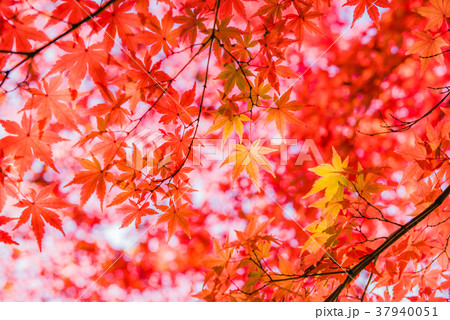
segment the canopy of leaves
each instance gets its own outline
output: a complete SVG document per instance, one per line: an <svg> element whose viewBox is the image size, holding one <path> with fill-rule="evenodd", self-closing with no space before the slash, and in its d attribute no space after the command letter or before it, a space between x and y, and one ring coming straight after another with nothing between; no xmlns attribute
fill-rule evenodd
<svg viewBox="0 0 450 320"><path fill-rule="evenodd" d="M174 301L449 301L450 218L449 213L450 129L448 56L450 52L450 0L284 0L166 0L160 1L0 0L0 277L0 300Z"/></svg>

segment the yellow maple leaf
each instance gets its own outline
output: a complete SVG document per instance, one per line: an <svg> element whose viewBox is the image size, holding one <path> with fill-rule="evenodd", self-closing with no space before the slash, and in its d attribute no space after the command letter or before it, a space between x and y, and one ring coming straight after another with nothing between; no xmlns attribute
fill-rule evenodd
<svg viewBox="0 0 450 320"><path fill-rule="evenodd" d="M433 28L439 29L444 22L446 17L450 17L450 0L430 0L431 7L427 6L420 7L416 9L419 14L430 19L425 29L435 29Z"/></svg>
<svg viewBox="0 0 450 320"><path fill-rule="evenodd" d="M212 126L208 130L205 134L205 136L223 127L222 138L222 145L228 139L231 135L234 129L239 137L240 142L242 142L242 138L244 129L242 121L250 121L249 117L243 114L238 114L240 115L235 115L225 116L217 118Z"/></svg>
<svg viewBox="0 0 450 320"><path fill-rule="evenodd" d="M340 157L333 147L333 153L332 164L322 164L314 168L307 169L322 177L314 183L313 188L302 198L305 198L322 190L325 189L325 195L324 200L329 201L334 198L335 201L341 201L343 198L343 186L347 187L349 182L344 174L346 171L348 164L348 157L342 162Z"/></svg>
<svg viewBox="0 0 450 320"><path fill-rule="evenodd" d="M320 249L325 251L324 247L329 239L333 234L326 232L334 225L334 221L326 218L326 219L317 220L312 223L305 228L306 231L310 232L308 239L302 247L301 254L306 250L312 254L317 253Z"/></svg>
<svg viewBox="0 0 450 320"><path fill-rule="evenodd" d="M323 198L310 205L310 207L314 207L320 209L321 215L321 217L334 220L336 219L339 213L342 209L343 207L340 201L336 201L330 202L325 198ZM335 195L335 199L336 198L340 199L343 198L343 189L341 189L342 194Z"/></svg>
<svg viewBox="0 0 450 320"><path fill-rule="evenodd" d="M428 66L431 58L436 59L442 66L444 63L444 56L443 58L441 47L449 45L440 36L442 34L438 33L433 36L428 30L424 32L416 32L416 35L420 38L416 42L406 53L407 55L410 54L417 53L421 54L421 70L420 75L422 76L424 72Z"/></svg>
<svg viewBox="0 0 450 320"><path fill-rule="evenodd" d="M277 150L275 149L260 146L260 139L256 140L248 147L242 144L233 145L234 151L228 156L222 164L221 167L226 164L230 163L234 163L234 167L232 172L233 184L245 168L247 173L259 192L260 191L259 176L259 167L271 174L273 176L275 176L269 161L263 156Z"/></svg>

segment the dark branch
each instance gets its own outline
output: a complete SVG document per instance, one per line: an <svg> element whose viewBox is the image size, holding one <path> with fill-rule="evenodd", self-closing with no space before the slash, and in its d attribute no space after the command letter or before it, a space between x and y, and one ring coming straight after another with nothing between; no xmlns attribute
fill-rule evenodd
<svg viewBox="0 0 450 320"><path fill-rule="evenodd" d="M1 73L5 74L0 84L0 88L4 84L10 72L11 72L23 64L30 59L31 59L37 55L48 47L55 43L59 40L72 32L78 28L85 23L91 20L96 16L102 12L112 4L118 0L110 0L102 6L97 9L94 13L90 14L85 18L77 23L73 24L71 28L70 28L42 46L35 50L31 52L16 52L10 51L5 53L19 54L26 55L26 57L16 64L10 69Z"/></svg>
<svg viewBox="0 0 450 320"><path fill-rule="evenodd" d="M450 52L450 49L444 51L443 52L428 56L419 56L419 58L423 59L427 59L435 57L441 55L446 54L444 53Z"/></svg>
<svg viewBox="0 0 450 320"><path fill-rule="evenodd" d="M365 256L360 263L351 268L345 281L335 289L331 295L324 302L332 302L337 301L340 294L348 284L352 282L368 265L378 258L378 256L386 250L404 235L432 213L436 209L443 203L450 193L450 186L448 186L431 205L410 221L398 229L387 238L384 243L379 246L376 250L369 254Z"/></svg>
<svg viewBox="0 0 450 320"><path fill-rule="evenodd" d="M374 133L365 133L358 130L359 133L365 134L370 136L374 136L383 134L392 133L397 133L407 131L419 122L428 116L442 104L449 95L450 97L450 91L447 91L446 95L434 106L427 112L419 118L415 120L409 121L404 121L397 118L392 115L390 116L395 120L399 122L400 123L393 125L388 125L384 119L382 118L384 124L382 127L386 129L386 131Z"/></svg>

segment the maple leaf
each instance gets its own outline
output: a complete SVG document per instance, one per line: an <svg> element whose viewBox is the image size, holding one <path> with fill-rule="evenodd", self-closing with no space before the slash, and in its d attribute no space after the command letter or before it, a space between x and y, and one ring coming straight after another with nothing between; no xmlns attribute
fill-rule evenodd
<svg viewBox="0 0 450 320"><path fill-rule="evenodd" d="M65 234L62 228L62 222L57 213L48 209L60 209L72 206L70 204L58 197L49 197L55 188L55 184L50 185L42 188L37 193L33 188L30 192L30 200L26 199L21 200L14 206L25 208L22 213L14 229L15 230L25 223L31 218L31 223L32 229L38 243L40 251L42 251L42 240L45 232L44 225L45 225L44 220L53 227L59 230L64 236Z"/></svg>
<svg viewBox="0 0 450 320"><path fill-rule="evenodd" d="M446 17L450 17L450 0L430 0L431 7L427 6L420 7L415 10L422 16L430 18L425 29L439 29L445 21Z"/></svg>
<svg viewBox="0 0 450 320"><path fill-rule="evenodd" d="M20 174L22 174L30 168L35 157L41 160L47 165L57 172L52 159L52 152L49 144L51 144L67 140L59 137L56 133L49 131L41 131L36 124L32 126L29 118L24 113L21 122L21 126L15 122L7 120L0 120L0 122L7 132L16 135L14 136L8 136L0 140L0 150L5 150L5 152L14 154L13 160L14 159Z"/></svg>
<svg viewBox="0 0 450 320"><path fill-rule="evenodd" d="M0 243L10 244L14 244L18 245L18 243L13 240L11 236L7 232L0 230ZM0 216L0 226L17 219L3 216Z"/></svg>
<svg viewBox="0 0 450 320"><path fill-rule="evenodd" d="M103 158L105 164L111 163L115 157L125 158L126 154L124 149L128 145L124 142L125 138L124 136L120 137L116 137L115 132L109 132L106 134L102 134L97 137L102 141L94 145L90 151L94 154L100 154Z"/></svg>
<svg viewBox="0 0 450 320"><path fill-rule="evenodd" d="M130 199L130 204L125 204L118 208L118 212L119 211L128 215L123 219L122 224L120 228L124 228L130 225L134 220L136 229L139 229L139 225L141 224L141 218L146 215L156 215L159 213L152 209L148 208L150 202L146 202L141 205L131 200Z"/></svg>
<svg viewBox="0 0 450 320"><path fill-rule="evenodd" d="M70 107L70 102L72 99L72 94L70 90L66 89L59 89L63 81L62 76L58 75L47 82L46 79L42 80L42 85L39 85L39 89L35 88L30 88L29 91L33 96L27 102L24 109L29 109L38 108L37 117L39 124L39 128L42 130L46 124L52 119L53 114L57 120L79 132L76 124L77 116Z"/></svg>
<svg viewBox="0 0 450 320"><path fill-rule="evenodd" d="M213 238L214 254L208 255L202 259L202 264L210 268L218 266L223 267L229 262L232 257L234 252L234 248L229 246L229 241L228 236L223 246L219 242L216 238Z"/></svg>
<svg viewBox="0 0 450 320"><path fill-rule="evenodd" d="M0 212L2 211L6 203L7 197L7 195L14 196L16 195L16 188L13 187L13 184L7 181L1 181L5 178L4 177L1 171L1 166L0 169Z"/></svg>
<svg viewBox="0 0 450 320"><path fill-rule="evenodd" d="M378 193L383 191L389 189L389 187L375 182L378 177L374 173L370 173L365 176L362 174L356 174L356 183L349 186L351 191L355 191L359 193L360 196L367 199L373 193ZM360 164L358 164L358 171L363 170Z"/></svg>
<svg viewBox="0 0 450 320"><path fill-rule="evenodd" d="M10 157L4 155L4 150L0 148L0 212L2 211L6 203L7 195L13 196L15 197L17 193L17 189L16 189L14 184L10 181L9 176L11 173L12 166Z"/></svg>
<svg viewBox="0 0 450 320"><path fill-rule="evenodd" d="M188 220L186 218L196 215L196 214L186 209L187 205L188 204L178 205L177 208L172 200L170 206L159 206L158 208L164 212L157 220L155 227L163 223L168 222L168 236L169 234L168 241L173 236L176 230L177 226L178 226L187 234L189 238L191 238Z"/></svg>
<svg viewBox="0 0 450 320"><path fill-rule="evenodd" d="M151 46L149 53L152 57L153 56L159 53L161 48L167 57L171 52L171 47L176 47L178 43L177 39L180 33L180 29L173 29L174 23L175 22L171 12L169 11L163 18L161 22L154 16L150 14L147 18L146 23L146 27L152 31L145 31L137 36L139 42L141 42Z"/></svg>
<svg viewBox="0 0 450 320"><path fill-rule="evenodd" d="M66 187L70 185L77 184L83 184L81 191L81 198L80 205L83 206L87 202L95 191L101 203L101 207L103 208L103 202L105 195L106 185L105 180L109 181L113 180L113 176L108 170L112 164L109 164L104 167L102 167L100 163L94 155L92 155L93 161L86 159L78 159L85 170L82 171L76 174L72 181L64 186Z"/></svg>
<svg viewBox="0 0 450 320"><path fill-rule="evenodd" d="M103 83L106 78L105 68L101 64L107 62L108 54L105 50L102 43L97 43L88 47L87 48L83 40L80 36L76 43L68 42L58 42L58 46L68 53L60 57L60 59L54 64L49 73L53 74L54 73L58 74L62 72L66 72L69 79L69 85L73 88L77 88L85 77L88 70L95 83Z"/></svg>
<svg viewBox="0 0 450 320"><path fill-rule="evenodd" d="M265 32L263 38L258 40L260 46L262 51L265 57L268 61L272 61L272 56L275 56L279 58L284 60L284 52L289 44L296 42L294 39L290 39L284 36L280 36L282 30L277 30L274 28ZM280 26L284 27L284 23ZM265 63L261 64L264 65Z"/></svg>
<svg viewBox="0 0 450 320"><path fill-rule="evenodd" d="M164 100L156 105L156 109L158 113L162 114L160 121L161 123L168 124L172 123L177 124L178 120L181 120L182 123L186 125L190 124L192 121L192 117L198 114L198 107L191 105L194 103L196 90L196 86L195 82L193 88L184 92L180 99L178 92L174 90L169 92L169 96L164 98Z"/></svg>
<svg viewBox="0 0 450 320"><path fill-rule="evenodd" d="M325 199L328 201L334 198L337 200L342 200L343 188L348 186L349 180L343 175L346 171L348 164L348 156L343 162L333 146L333 153L332 164L322 164L314 168L307 169L322 177L314 183L313 187L303 198L308 197L324 189L325 189Z"/></svg>
<svg viewBox="0 0 450 320"><path fill-rule="evenodd" d="M181 39L188 37L190 45L194 45L195 41L197 37L197 30L204 31L206 28L203 22L208 19L202 18L198 10L193 10L189 8L184 8L185 15L178 16L174 18L175 22L180 24L179 30Z"/></svg>
<svg viewBox="0 0 450 320"><path fill-rule="evenodd" d="M189 154L189 158L193 160L194 153L189 151L192 147L198 145L199 141L194 139L194 142L193 139L194 129L187 130L182 136L180 132L181 128L177 126L175 133L168 132L168 133L161 131L165 134L164 138L167 142L164 143L161 147L162 150L169 152L176 157L185 156Z"/></svg>
<svg viewBox="0 0 450 320"><path fill-rule="evenodd" d="M251 92L248 90L242 93L242 97L248 99L248 105L246 109L251 110L253 106L260 106L262 102L261 100L264 100L271 99L271 97L268 93L270 92L271 88L270 84L264 84L264 82L261 78L259 73L258 75L255 79Z"/></svg>
<svg viewBox="0 0 450 320"><path fill-rule="evenodd" d="M222 164L221 167L226 164L230 163L234 163L232 174L233 185L238 177L243 172L244 168L259 192L260 191L259 174L259 167L271 174L273 176L275 176L269 161L263 156L276 150L271 148L260 146L260 139L256 140L248 147L243 144L232 145L236 150L229 155Z"/></svg>
<svg viewBox="0 0 450 320"><path fill-rule="evenodd" d="M289 67L280 65L283 61L283 59L278 59L275 61L271 59L267 59L265 56L261 60L262 65L256 69L259 71L258 77L260 77L262 83L267 78L272 87L279 93L279 83L278 76L285 78L298 78L298 75L291 69Z"/></svg>
<svg viewBox="0 0 450 320"><path fill-rule="evenodd" d="M315 253L321 250L325 250L324 248L329 241L336 233L335 221L334 220L335 216L331 215L327 215L324 219L317 220L312 223L304 229L310 233L307 240L302 247L301 253L307 251L311 253Z"/></svg>
<svg viewBox="0 0 450 320"><path fill-rule="evenodd" d="M237 238L234 244L237 245L247 245L253 249L258 249L258 243L262 240L269 242L274 242L279 244L279 240L278 240L271 235L267 234L266 230L270 224L274 219L273 217L264 221L260 223L258 221L258 217L253 216L250 220L245 229L244 232L238 230L234 230L236 234Z"/></svg>
<svg viewBox="0 0 450 320"><path fill-rule="evenodd" d="M255 16L266 16L270 18L276 18L281 20L284 9L286 9L286 5L285 5L277 0L263 0L268 4L261 7L254 15Z"/></svg>
<svg viewBox="0 0 450 320"><path fill-rule="evenodd" d="M292 88L287 91L280 97L276 96L274 100L277 108L270 107L265 110L268 114L266 120L266 124L273 122L275 119L277 129L280 134L284 139L286 130L286 122L288 121L295 124L302 125L306 125L298 119L292 112L297 110L303 106L295 101L288 102L291 94Z"/></svg>
<svg viewBox="0 0 450 320"><path fill-rule="evenodd" d="M11 50L14 44L17 51L27 52L31 52L33 48L30 41L47 41L49 40L46 34L41 30L34 28L32 22L36 19L36 15L21 16L17 11L15 16L7 20L2 19L1 36L2 34L0 49Z"/></svg>
<svg viewBox="0 0 450 320"><path fill-rule="evenodd" d="M190 198L190 193L197 191L189 186L186 182L182 182L184 183L174 184L172 183L168 184L168 190L165 195L167 197L173 197L173 199L177 201L181 200L185 200L187 202L192 203L192 201Z"/></svg>
<svg viewBox="0 0 450 320"><path fill-rule="evenodd" d="M142 62L139 58L134 58L135 62L128 66L128 64L121 66L127 70L126 74L114 81L119 86L124 86L126 94L131 97L130 107L133 112L138 102L142 100L149 99L153 96L158 96L163 92L163 88L161 87L161 83L172 80L165 72L159 70L162 62L160 61L152 65L151 55L147 52Z"/></svg>
<svg viewBox="0 0 450 320"><path fill-rule="evenodd" d="M240 143L242 139L244 129L242 121L252 121L249 117L243 114L235 114L237 115L224 116L216 118L213 125L209 128L205 135L207 135L223 127L222 136L222 146L231 135L234 129L238 135Z"/></svg>
<svg viewBox="0 0 450 320"><path fill-rule="evenodd" d="M435 59L442 65L444 64L444 56L443 58L441 47L448 45L445 40L441 38L441 34L439 32L433 36L428 30L424 32L416 32L416 34L420 40L416 41L414 45L406 52L407 56L409 54L417 53L421 54L421 70L420 75L422 76L424 72L428 66L432 57Z"/></svg>
<svg viewBox="0 0 450 320"><path fill-rule="evenodd" d="M99 7L95 2L90 0L78 1L74 2L73 0L62 0L62 3L57 6L52 12L52 16L53 16L59 19L49 19L46 26L50 26L56 24L61 20L64 20L67 16L67 21L72 25L79 22L85 18L96 9Z"/></svg>
<svg viewBox="0 0 450 320"><path fill-rule="evenodd" d="M116 98L113 94L104 94L104 98L108 101L107 102L96 105L88 110L87 114L99 116L105 116L106 114L105 120L106 124L113 125L111 124L116 124L120 126L124 126L128 124L128 120L130 115L130 111L122 105L131 98L123 94L118 94ZM106 90L103 92L106 93Z"/></svg>
<svg viewBox="0 0 450 320"><path fill-rule="evenodd" d="M143 156L140 150L133 143L133 151L131 157L131 162L124 158L117 162L115 164L118 169L123 172L117 179L119 181L127 181L131 183L136 179L140 179L142 175L142 171L148 164L147 155Z"/></svg>
<svg viewBox="0 0 450 320"><path fill-rule="evenodd" d="M349 5L350 6L356 6L353 16L352 27L357 20L362 17L366 9L369 15L369 16L375 24L378 30L381 28L379 22L380 16L378 7L386 8L390 8L391 6L388 0L348 0L343 6Z"/></svg>
<svg viewBox="0 0 450 320"><path fill-rule="evenodd" d="M142 190L136 187L135 183L120 182L118 181L117 183L122 190L124 190L125 191L119 193L111 202L107 207L118 205L133 197L138 198L142 195Z"/></svg>
<svg viewBox="0 0 450 320"><path fill-rule="evenodd" d="M242 91L244 91L248 85L246 77L253 76L252 72L245 68L245 65L235 66L234 62L225 66L225 70L218 75L217 79L225 80L224 89L224 93L227 94L233 89L235 85Z"/></svg>
<svg viewBox="0 0 450 320"><path fill-rule="evenodd" d="M137 43L134 28L136 29L140 27L140 23L137 15L131 11L135 3L131 2L115 2L112 7L111 11L106 11L101 14L97 20L97 21L102 28L106 27L105 32L108 35L104 37L104 43L108 52L109 52L115 43L114 38L118 35L122 41L123 44L133 52L137 51ZM97 31L93 29L92 33L96 33Z"/></svg>
<svg viewBox="0 0 450 320"><path fill-rule="evenodd" d="M242 1L243 0L227 0L229 1L224 1L221 6L219 12L221 18L232 16L233 11L232 7L234 7L234 9L242 18L246 19L246 16L245 7Z"/></svg>
<svg viewBox="0 0 450 320"><path fill-rule="evenodd" d="M219 39L221 43L223 43L228 46L231 47L231 40L236 38L239 37L242 32L241 30L228 24L231 22L231 17L229 16L223 19L217 24L216 29L214 32L215 36ZM212 28L205 31L204 31L208 36L209 38L212 34L213 30ZM217 42L213 42L218 46L219 46L219 41L215 41Z"/></svg>
<svg viewBox="0 0 450 320"><path fill-rule="evenodd" d="M233 52L232 53L234 57L240 61L246 61L253 58L250 50L248 49L255 47L258 43L258 41L254 40L252 40L252 33L250 27L248 26L243 35L236 38L236 43L233 48Z"/></svg>
<svg viewBox="0 0 450 320"><path fill-rule="evenodd" d="M322 34L322 32L318 26L312 20L317 18L323 15L323 14L317 11L310 11L312 8L312 4L300 5L294 1L293 4L298 14L290 14L286 16L286 20L288 21L286 25L286 30L291 30L296 36L299 48L301 47L303 41L305 29L313 33Z"/></svg>

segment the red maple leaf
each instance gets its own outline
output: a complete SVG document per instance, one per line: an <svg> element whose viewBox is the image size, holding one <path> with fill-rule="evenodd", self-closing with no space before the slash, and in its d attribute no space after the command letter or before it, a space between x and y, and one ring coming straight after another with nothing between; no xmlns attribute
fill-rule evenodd
<svg viewBox="0 0 450 320"><path fill-rule="evenodd" d="M7 132L12 134L15 136L8 136L0 140L0 150L4 150L7 155L9 153L14 154L13 160L14 158L18 170L21 175L30 168L34 158L38 158L57 172L52 159L52 151L49 144L51 144L66 140L66 139L61 138L55 133L51 131L40 131L37 125L32 125L30 119L24 114L21 121L21 125L15 122L7 120L0 120L0 122Z"/></svg>
<svg viewBox="0 0 450 320"><path fill-rule="evenodd" d="M87 70L95 83L103 83L106 78L105 68L101 64L107 62L108 55L105 51L103 43L97 43L87 47L82 38L78 38L77 43L69 42L62 42L58 43L58 46L69 53L64 55L55 63L50 71L50 74L66 72L69 79L69 84L73 89L79 86L86 75Z"/></svg>
<svg viewBox="0 0 450 320"><path fill-rule="evenodd" d="M130 225L134 220L136 229L139 229L139 225L141 224L141 220L142 216L149 215L156 215L159 213L152 209L148 208L150 202L146 202L141 205L131 200L130 199L130 204L125 204L121 206L118 210L123 213L126 213L127 215L122 222L121 228L124 228Z"/></svg>
<svg viewBox="0 0 450 320"><path fill-rule="evenodd" d="M64 236L65 234L62 228L62 222L57 213L48 209L63 209L72 205L58 197L49 197L54 189L56 184L52 184L41 189L37 193L33 188L30 192L30 199L23 199L16 203L15 206L25 208L21 214L19 220L14 229L15 230L25 223L31 218L31 223L32 229L38 243L40 251L42 251L42 240L45 232L44 227L44 220L53 227L59 230Z"/></svg>
<svg viewBox="0 0 450 320"><path fill-rule="evenodd" d="M57 120L79 132L76 123L77 117L75 112L70 107L70 102L72 99L72 95L70 90L65 88L63 89L60 88L63 81L61 75L58 75L47 82L44 78L39 88L30 88L29 91L33 96L27 103L24 109L31 109L36 108L38 109L37 114L38 116L39 128L43 129L46 123L48 123L52 118L53 114Z"/></svg>
<svg viewBox="0 0 450 320"><path fill-rule="evenodd" d="M0 230L0 242L2 242L6 244L14 244L18 245L18 243L14 241L8 233L4 231ZM0 216L0 226L1 226L16 219L13 218L9 218L4 216Z"/></svg>
<svg viewBox="0 0 450 320"><path fill-rule="evenodd" d="M140 24L138 16L132 11L135 2L121 2L119 1L114 3L111 11L102 12L97 21L102 28L106 27L105 31L106 35L104 38L104 42L107 51L110 51L115 42L114 37L118 35L126 47L132 51L135 52L137 48L137 44L134 29L139 28ZM97 31L94 29L93 33Z"/></svg>

